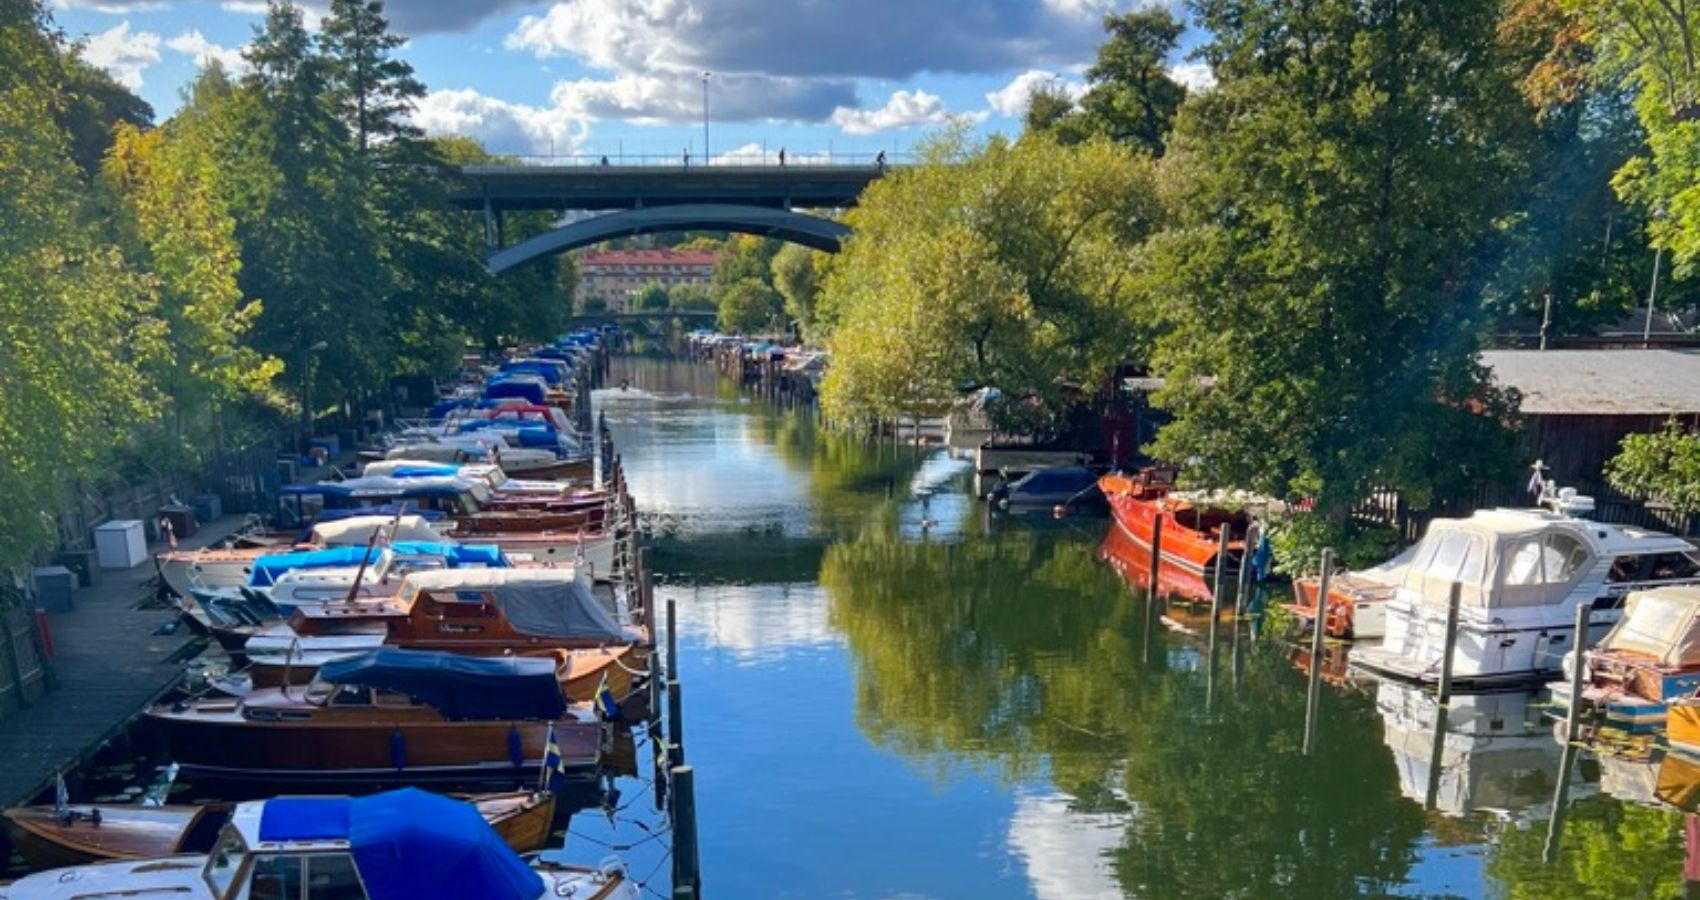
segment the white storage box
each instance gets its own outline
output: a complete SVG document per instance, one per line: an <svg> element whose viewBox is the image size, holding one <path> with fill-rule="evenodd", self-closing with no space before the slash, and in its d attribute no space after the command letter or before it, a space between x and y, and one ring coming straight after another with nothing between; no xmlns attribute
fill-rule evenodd
<svg viewBox="0 0 1700 900"><path fill-rule="evenodd" d="M129 569L141 564L146 559L147 551L143 523L139 520L115 520L94 528L97 560L102 569Z"/></svg>

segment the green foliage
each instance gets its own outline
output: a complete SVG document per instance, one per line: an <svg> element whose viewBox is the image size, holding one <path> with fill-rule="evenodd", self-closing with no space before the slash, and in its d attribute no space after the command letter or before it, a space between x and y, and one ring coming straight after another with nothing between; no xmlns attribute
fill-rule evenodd
<svg viewBox="0 0 1700 900"><path fill-rule="evenodd" d="M668 308L678 310L715 310L719 307L708 289L699 285L681 283L668 287Z"/></svg>
<svg viewBox="0 0 1700 900"><path fill-rule="evenodd" d="M782 301L778 293L760 279L748 277L718 290L718 326L729 333L748 334L766 333L774 329L777 317L782 313Z"/></svg>
<svg viewBox="0 0 1700 900"><path fill-rule="evenodd" d="M1575 800L1566 815L1560 847L1555 859L1546 860L1546 829L1502 826L1488 849L1483 871L1503 888L1495 895L1508 900L1542 900L1556 896L1581 900L1611 900L1623 897L1675 900L1691 895L1691 884L1683 879L1684 839L1683 817L1675 810L1634 805L1603 795Z"/></svg>
<svg viewBox="0 0 1700 900"><path fill-rule="evenodd" d="M1172 121L1188 92L1167 74L1167 59L1177 45L1183 26L1167 9L1155 7L1106 17L1103 24L1109 38L1099 47L1095 63L1086 71L1087 89L1076 107L1064 92L1056 89L1041 90L1032 97L1025 123L1029 130L1044 131L1063 143L1076 143L1094 136L1104 137L1160 156Z"/></svg>
<svg viewBox="0 0 1700 900"><path fill-rule="evenodd" d="M773 285L783 298L785 314L795 323L802 334L812 338L816 333L815 312L816 300L829 259L827 255L798 244L786 244L774 257L771 264Z"/></svg>
<svg viewBox="0 0 1700 900"><path fill-rule="evenodd" d="M353 132L357 149L364 155L375 141L419 136L419 130L404 120L414 101L425 94L425 88L413 75L412 66L390 54L407 42L403 37L390 31L381 0L332 0L318 40L328 63L331 92L327 97Z"/></svg>
<svg viewBox="0 0 1700 900"><path fill-rule="evenodd" d="M1398 535L1389 527L1366 524L1350 519L1335 523L1315 512L1299 512L1277 520L1270 533L1270 543L1278 571L1294 576L1314 574L1320 570L1321 550L1332 547L1337 568L1362 569L1378 564L1393 556L1398 546Z"/></svg>
<svg viewBox="0 0 1700 900"><path fill-rule="evenodd" d="M1689 514L1700 512L1700 435L1684 427L1673 417L1658 433L1626 435L1620 443L1620 451L1606 463L1606 477L1612 486L1631 495L1662 500L1678 512Z"/></svg>
<svg viewBox="0 0 1700 900"><path fill-rule="evenodd" d="M824 409L842 423L943 410L964 382L993 385L1034 402L1017 406L1042 423L1060 417L1067 406L1060 380L1066 377L1096 386L1122 361L1140 358L1145 333L1139 323L1133 277L1139 263L1138 244L1160 217L1149 159L1102 138L1067 147L1038 133L1013 144L1000 138L972 147L959 136L946 136L923 164L896 171L871 186L846 220L856 229L826 276L816 315L834 357L823 388Z"/></svg>
<svg viewBox="0 0 1700 900"><path fill-rule="evenodd" d="M1443 5L1358 3L1343 0L1287 5L1200 0L1198 24L1213 37L1199 49L1220 79L1217 89L1190 99L1178 117L1161 176L1175 224L1148 244L1147 292L1164 300L1155 363L1168 382L1156 400L1176 415L1151 448L1159 458L1185 460L1194 481L1282 496L1313 495L1334 522L1370 487L1392 487L1419 506L1435 493L1503 475L1515 464L1506 430L1511 405L1473 359L1484 322L1482 296L1499 221L1516 201L1518 140L1526 130L1508 110L1522 102L1495 39L1498 0L1461 0Z"/></svg>
<svg viewBox="0 0 1700 900"><path fill-rule="evenodd" d="M668 308L670 304L669 290L666 286L656 282L651 282L640 287L632 299L634 308L641 311L664 310Z"/></svg>

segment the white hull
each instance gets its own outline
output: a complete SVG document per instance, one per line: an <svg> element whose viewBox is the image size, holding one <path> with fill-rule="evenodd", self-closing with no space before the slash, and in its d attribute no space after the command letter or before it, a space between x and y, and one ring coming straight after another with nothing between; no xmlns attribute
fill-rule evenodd
<svg viewBox="0 0 1700 900"><path fill-rule="evenodd" d="M1560 670L1563 657L1574 645L1575 601L1563 604L1515 611L1501 610L1499 616L1490 619L1462 610L1452 662L1454 685L1498 686L1544 680ZM1387 622L1381 645L1360 648L1352 654L1352 664L1392 677L1426 683L1439 682L1445 649L1446 613L1400 600L1382 604ZM1590 617L1589 644L1603 636L1622 614L1620 608L1595 610Z"/></svg>

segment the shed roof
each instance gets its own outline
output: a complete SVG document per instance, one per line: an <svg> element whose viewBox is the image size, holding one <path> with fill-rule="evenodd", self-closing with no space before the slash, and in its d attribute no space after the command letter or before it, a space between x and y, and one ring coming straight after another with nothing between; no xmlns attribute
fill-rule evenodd
<svg viewBox="0 0 1700 900"><path fill-rule="evenodd" d="M1481 359L1501 385L1517 389L1522 396L1521 408L1525 413L1555 415L1655 415L1700 413L1700 350L1672 349L1594 349L1586 350L1491 350L1482 352Z"/></svg>

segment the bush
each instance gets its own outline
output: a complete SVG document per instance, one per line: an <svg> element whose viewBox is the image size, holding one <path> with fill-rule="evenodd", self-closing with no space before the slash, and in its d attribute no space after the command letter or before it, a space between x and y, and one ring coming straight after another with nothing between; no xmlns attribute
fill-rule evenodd
<svg viewBox="0 0 1700 900"><path fill-rule="evenodd" d="M1311 512L1300 512L1279 520L1269 533L1277 570L1294 577L1314 574L1319 571L1321 551L1328 546L1334 548L1336 567L1356 570L1377 564L1392 556L1398 545L1397 534L1389 527L1368 525L1350 520L1340 523L1330 522L1325 516Z"/></svg>

